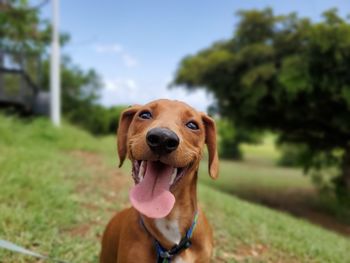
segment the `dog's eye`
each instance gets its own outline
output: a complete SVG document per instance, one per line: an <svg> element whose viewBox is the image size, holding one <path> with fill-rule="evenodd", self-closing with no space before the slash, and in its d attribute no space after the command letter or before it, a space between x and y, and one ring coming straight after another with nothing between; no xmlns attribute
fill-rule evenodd
<svg viewBox="0 0 350 263"><path fill-rule="evenodd" d="M190 129L194 130L198 130L199 128L197 124L195 122L191 121L187 123L186 126Z"/></svg>
<svg viewBox="0 0 350 263"><path fill-rule="evenodd" d="M140 113L139 116L141 119L151 119L152 118L152 114L148 111L144 111Z"/></svg>

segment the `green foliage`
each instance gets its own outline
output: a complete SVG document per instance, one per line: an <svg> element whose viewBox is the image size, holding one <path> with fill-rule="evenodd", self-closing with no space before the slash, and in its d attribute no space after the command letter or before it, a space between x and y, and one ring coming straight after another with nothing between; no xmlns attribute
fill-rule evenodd
<svg viewBox="0 0 350 263"><path fill-rule="evenodd" d="M318 164L314 160L321 156L333 156L335 151L343 153L336 156L339 163L345 160L344 156L350 155L350 124L349 120L350 112L349 96L350 92L350 24L344 19L337 15L337 11L333 9L325 12L321 22L312 22L306 18L300 18L294 13L284 16L275 16L271 9L243 11L238 13L240 21L232 38L213 45L197 54L185 57L180 64L173 84L182 85L189 89L204 88L215 95L220 115L234 122L236 127L243 127L251 129L270 130L279 132L281 142L298 143L308 146L310 157L304 161L305 168ZM342 164L348 166L340 174L341 178L336 185L350 194L350 171L350 161Z"/></svg>
<svg viewBox="0 0 350 263"><path fill-rule="evenodd" d="M84 105L80 109L74 110L69 111L68 114L69 118L73 123L77 124L83 128L96 135L115 134L117 130L119 118L121 113L127 106L117 106L109 108L106 108L100 105L92 105Z"/></svg>
<svg viewBox="0 0 350 263"><path fill-rule="evenodd" d="M63 113L67 119L94 134L98 135L111 133L115 133L120 113L126 106L120 106L109 108L104 107L98 104L99 94L102 84L99 75L92 69L85 71L75 64L66 56L62 61L61 66L62 82L61 80L62 102L62 109ZM49 85L49 62L45 60L43 68L44 70L43 86L47 88Z"/></svg>
<svg viewBox="0 0 350 263"><path fill-rule="evenodd" d="M304 164L304 157L308 157L304 155L308 154L304 145L284 143L278 146L281 152L281 155L277 163L281 166L290 167L302 167Z"/></svg>
<svg viewBox="0 0 350 263"><path fill-rule="evenodd" d="M0 4L0 33L1 37L0 42L0 48L4 49L17 50L24 51L22 50L38 51L43 49L49 42L49 37L48 33L49 29L48 23L39 19L38 10L28 8L28 2L26 1L11 0L4 3Z"/></svg>
<svg viewBox="0 0 350 263"><path fill-rule="evenodd" d="M236 127L231 122L226 119L221 118L216 121L217 125L219 141L219 154L220 158L227 159L232 159L239 160L243 158L243 154L240 148L240 143L257 143L260 141L260 137L258 134L248 130Z"/></svg>
<svg viewBox="0 0 350 263"><path fill-rule="evenodd" d="M111 133L115 134L118 128L119 120L119 118L123 110L124 110L128 107L126 106L121 105L117 106L116 106L109 108L109 124L108 129L109 133Z"/></svg>
<svg viewBox="0 0 350 263"><path fill-rule="evenodd" d="M0 3L0 49L22 53L31 54L38 54L42 55L46 50L50 42L51 36L51 27L48 21L40 18L39 13L39 9L29 7L28 0L7 0ZM66 43L69 39L68 35L63 33L60 37L62 44Z"/></svg>
<svg viewBox="0 0 350 263"><path fill-rule="evenodd" d="M96 135L111 134L115 134L121 111L127 107L125 106L118 106L107 108L97 103L100 97L100 92L102 85L100 77L95 70L91 69L84 71L78 66L73 64L70 59L67 57L63 59L61 66L62 78L61 86L62 96L62 110L67 119L85 129ZM46 71L44 79L44 86L49 87L49 63L45 61L45 67Z"/></svg>
<svg viewBox="0 0 350 263"><path fill-rule="evenodd" d="M38 10L29 7L27 1L12 0L0 5L0 9L4 12L0 12L0 48L11 51L16 51L20 54L25 54L26 62L24 69L31 79L39 85L41 89L48 90L50 83L50 66L46 48L50 40L50 28L48 22L40 18ZM74 64L68 56L63 56L61 63L61 73L62 111L65 117L72 122L88 130L94 134L100 134L115 133L120 112L122 107L111 108L109 109L98 105L98 101L102 85L100 77L96 71L92 69L84 70ZM5 79L6 88L15 93L19 86L19 76L5 75ZM37 74L37 66L34 62L39 57L43 60L40 70L41 80L35 79ZM61 41L64 45L69 39L68 35L61 33ZM14 64L20 59L13 55L12 58ZM0 59L0 65L4 62Z"/></svg>
<svg viewBox="0 0 350 263"><path fill-rule="evenodd" d="M239 143L240 143L237 139L236 135L236 131L233 126L232 123L227 121L223 119L216 121L219 137L219 154L220 158L227 159L241 159L242 157L242 153L239 148Z"/></svg>

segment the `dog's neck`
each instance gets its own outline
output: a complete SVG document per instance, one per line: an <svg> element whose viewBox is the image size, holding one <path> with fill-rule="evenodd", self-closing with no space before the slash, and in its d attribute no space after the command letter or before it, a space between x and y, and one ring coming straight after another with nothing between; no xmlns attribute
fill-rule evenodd
<svg viewBox="0 0 350 263"><path fill-rule="evenodd" d="M196 188L197 184L197 170L195 170L192 175L188 174L181 180L174 190L173 193L176 199L175 205L169 215L164 218L158 219L154 219L143 216L142 218L148 231L164 248L169 249L180 242L181 239L185 236L193 221L195 214L198 210L197 203L197 192Z"/></svg>

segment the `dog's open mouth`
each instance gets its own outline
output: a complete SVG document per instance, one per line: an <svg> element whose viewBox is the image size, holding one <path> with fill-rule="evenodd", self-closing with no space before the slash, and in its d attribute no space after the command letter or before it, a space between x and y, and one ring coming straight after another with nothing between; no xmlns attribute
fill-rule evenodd
<svg viewBox="0 0 350 263"><path fill-rule="evenodd" d="M161 170L167 166L172 167L159 161L135 161L133 162L132 171L132 176L134 180L135 184L141 183L144 177L147 168L147 164L150 163L150 165L156 166L157 170ZM172 170L169 182L170 187L171 187L177 183L181 178L184 174L185 170L185 168L177 168L173 167L173 172Z"/></svg>
<svg viewBox="0 0 350 263"><path fill-rule="evenodd" d="M175 196L170 192L170 188L176 184L183 176L185 174L186 168L177 168L163 163L159 161L134 161L133 166L132 175L136 185L130 190L130 200L135 209L147 216L153 218L162 218L169 214L173 207L175 202Z"/></svg>

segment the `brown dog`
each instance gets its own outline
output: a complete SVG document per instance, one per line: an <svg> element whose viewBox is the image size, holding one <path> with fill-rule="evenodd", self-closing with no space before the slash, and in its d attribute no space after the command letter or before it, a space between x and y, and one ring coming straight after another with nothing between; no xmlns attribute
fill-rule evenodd
<svg viewBox="0 0 350 263"><path fill-rule="evenodd" d="M130 190L130 198L133 208L126 209L115 215L109 223L103 235L100 262L106 263L119 262L123 263L132 262L152 263L159 262L209 262L211 257L213 244L212 231L202 210L198 207L196 190L198 166L202 156L204 144L207 144L209 156L209 174L215 180L218 175L218 158L216 146L216 131L214 121L203 113L198 112L183 102L161 99L142 106L133 106L123 112L120 119L117 139L118 143L118 152L121 166L127 155L133 164L132 175L136 185Z"/></svg>

